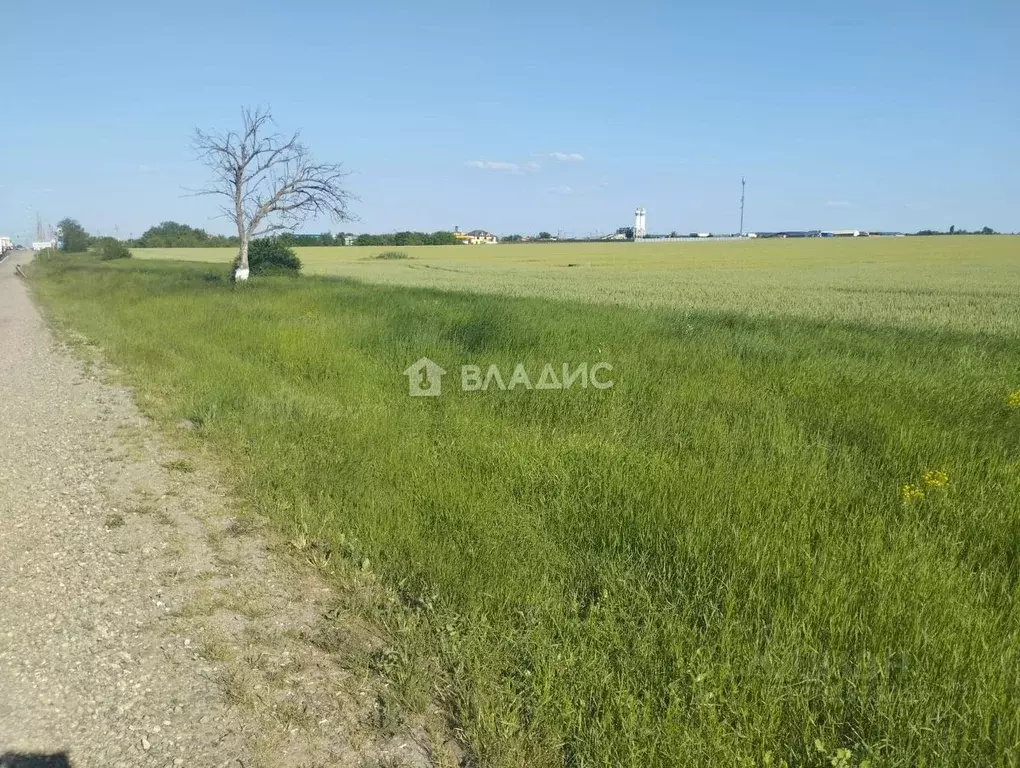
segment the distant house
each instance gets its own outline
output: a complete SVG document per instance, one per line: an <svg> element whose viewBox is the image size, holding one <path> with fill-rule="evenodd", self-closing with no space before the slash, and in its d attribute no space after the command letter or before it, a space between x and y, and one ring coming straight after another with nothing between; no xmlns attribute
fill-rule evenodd
<svg viewBox="0 0 1020 768"><path fill-rule="evenodd" d="M471 239L471 244L494 244L498 242L497 236L486 231L480 230L474 230L468 233L468 234Z"/></svg>
<svg viewBox="0 0 1020 768"><path fill-rule="evenodd" d="M454 236L460 243L469 245L490 244L496 244L498 240L497 236L484 230L475 230L465 233L455 231Z"/></svg>

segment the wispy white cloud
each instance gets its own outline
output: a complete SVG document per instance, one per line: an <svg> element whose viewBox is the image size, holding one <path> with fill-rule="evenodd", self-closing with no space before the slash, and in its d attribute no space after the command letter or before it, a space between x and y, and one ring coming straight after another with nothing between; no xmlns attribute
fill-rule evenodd
<svg viewBox="0 0 1020 768"><path fill-rule="evenodd" d="M467 163L469 167L485 170L489 170L517 175L528 173L536 172L540 170L540 165L533 162L527 162L522 165L517 163L501 161L488 161L474 160Z"/></svg>
<svg viewBox="0 0 1020 768"><path fill-rule="evenodd" d="M145 164L141 164L138 168L139 172L144 174L145 173L150 173L156 170L155 168L149 165Z"/></svg>
<svg viewBox="0 0 1020 768"><path fill-rule="evenodd" d="M837 201L826 201L824 204L825 207L834 208L841 208L850 207L850 203L847 201L835 200Z"/></svg>
<svg viewBox="0 0 1020 768"><path fill-rule="evenodd" d="M468 166L481 169L503 171L515 171L519 170L519 166L515 163L496 161L485 161L475 160L467 163Z"/></svg>
<svg viewBox="0 0 1020 768"><path fill-rule="evenodd" d="M546 155L560 162L583 162L584 158L582 154L576 153L551 152Z"/></svg>
<svg viewBox="0 0 1020 768"><path fill-rule="evenodd" d="M570 195L574 193L574 189L570 186L566 185L559 186L553 187L549 190L554 194L561 195Z"/></svg>

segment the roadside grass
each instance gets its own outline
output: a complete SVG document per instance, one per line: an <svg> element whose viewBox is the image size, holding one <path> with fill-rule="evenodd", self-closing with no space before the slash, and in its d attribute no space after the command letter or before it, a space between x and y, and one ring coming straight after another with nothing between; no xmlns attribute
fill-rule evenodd
<svg viewBox="0 0 1020 768"><path fill-rule="evenodd" d="M106 263L79 257L36 265L32 286L54 322L87 336L129 378L142 408L168 428L187 418L238 478L237 492L287 534L323 543L359 569L366 564L400 595L406 619L377 663L399 675L406 697L439 695L482 766L821 765L1011 765L1020 761L1020 415L1006 399L1020 388L1020 318L1009 310L998 321L1013 333L984 333L985 325L926 328L676 309L637 309L586 303L390 287L324 278L259 280L231 290L219 266L160 262ZM459 392L459 366L498 364L506 381L517 362L536 380L543 364L611 362L612 389ZM442 398L410 398L403 370L424 355L447 369ZM997 278L991 270L976 291L991 294ZM952 312L935 297L930 312Z"/></svg>

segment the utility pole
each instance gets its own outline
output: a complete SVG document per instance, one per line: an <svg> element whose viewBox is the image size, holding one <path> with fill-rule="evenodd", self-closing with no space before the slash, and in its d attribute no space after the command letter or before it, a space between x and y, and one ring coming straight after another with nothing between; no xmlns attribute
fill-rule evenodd
<svg viewBox="0 0 1020 768"><path fill-rule="evenodd" d="M739 236L743 236L744 218L745 190L746 180L743 176L741 182L742 188L741 199L740 222Z"/></svg>

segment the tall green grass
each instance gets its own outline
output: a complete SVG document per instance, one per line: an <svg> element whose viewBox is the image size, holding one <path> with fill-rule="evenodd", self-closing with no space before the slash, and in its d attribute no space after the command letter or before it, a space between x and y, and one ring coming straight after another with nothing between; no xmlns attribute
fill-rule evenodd
<svg viewBox="0 0 1020 768"><path fill-rule="evenodd" d="M1020 346L1009 336L676 310L651 310L376 286L322 278L261 281L233 290L208 266L158 263L106 264L80 260L38 265L34 287L54 319L89 336L128 374L146 411L168 423L188 417L240 478L238 492L285 530L296 528L366 557L420 620L402 641L413 653L427 647L442 666L442 701L485 766L818 765L1012 765L1020 761L1020 412L1004 402L1020 385ZM524 366L603 361L614 365L612 389L460 392L455 384L461 364ZM402 370L424 355L450 371L440 398L410 398ZM924 485L928 470L945 470L948 487ZM904 503L902 486L923 486L925 498Z"/></svg>

